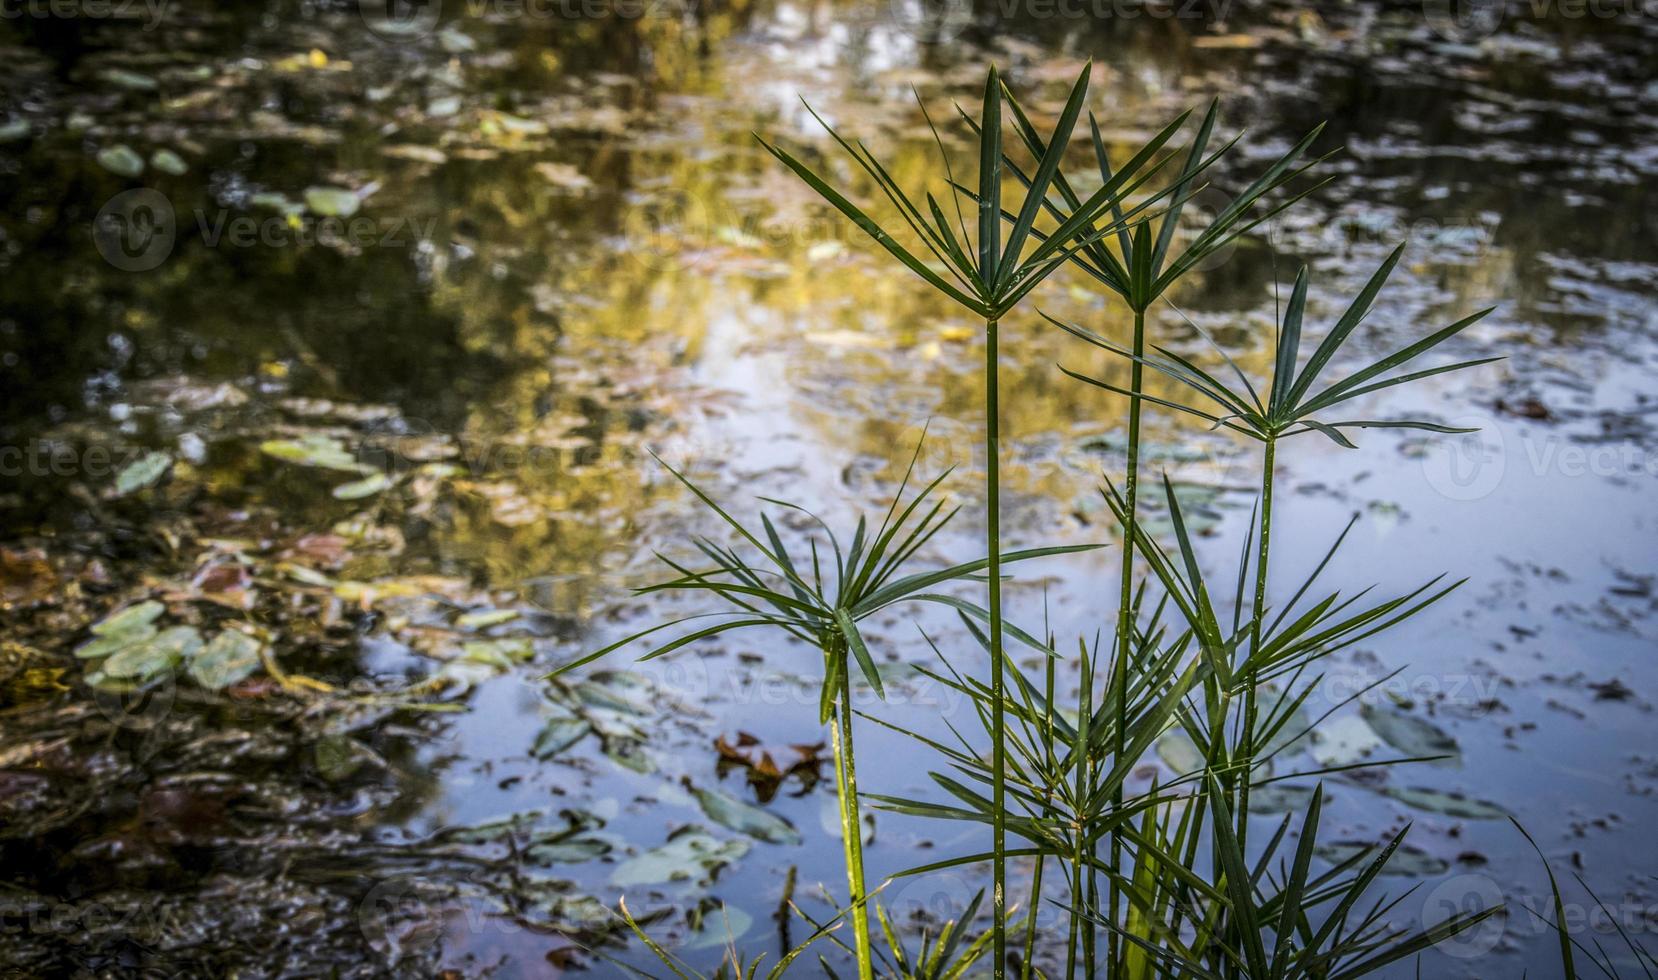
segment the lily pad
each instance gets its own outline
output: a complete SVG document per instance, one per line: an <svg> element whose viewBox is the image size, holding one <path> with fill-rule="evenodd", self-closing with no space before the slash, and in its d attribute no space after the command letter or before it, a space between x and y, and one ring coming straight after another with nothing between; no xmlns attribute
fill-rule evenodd
<svg viewBox="0 0 1658 980"><path fill-rule="evenodd" d="M350 217L358 211L361 205L361 198L351 190L337 187L313 186L305 190L304 197L307 208L317 215L327 217Z"/></svg>
<svg viewBox="0 0 1658 980"><path fill-rule="evenodd" d="M1314 794L1312 787L1279 783L1273 783L1250 789L1249 808L1251 813L1303 813L1310 803Z"/></svg>
<svg viewBox="0 0 1658 980"><path fill-rule="evenodd" d="M614 850L615 845L601 837L583 834L539 842L532 842L523 852L527 861L541 866L582 863L606 856Z"/></svg>
<svg viewBox="0 0 1658 980"><path fill-rule="evenodd" d="M1325 722L1313 731L1310 753L1322 765L1328 767L1348 766L1360 762L1383 745L1382 741L1363 719L1347 715Z"/></svg>
<svg viewBox="0 0 1658 980"><path fill-rule="evenodd" d="M612 884L623 887L653 885L682 882L707 885L726 866L747 854L751 846L746 840L721 841L700 828L690 826L680 831L662 846L646 851L620 864L609 877Z"/></svg>
<svg viewBox="0 0 1658 980"><path fill-rule="evenodd" d="M260 445L261 452L276 459L300 465L356 474L368 474L373 472L372 468L360 462L336 439L322 435L308 434L298 439L286 440L269 440Z"/></svg>
<svg viewBox="0 0 1658 980"><path fill-rule="evenodd" d="M549 759L561 753L581 740L592 730L587 720L572 716L562 716L551 719L538 735L532 748L532 755L539 760Z"/></svg>
<svg viewBox="0 0 1658 980"><path fill-rule="evenodd" d="M1378 736L1389 745L1409 757L1440 756L1448 757L1434 760L1439 765L1459 765L1461 761L1460 747L1454 738L1433 724L1415 716L1393 708L1379 705L1366 704L1361 707L1361 717Z"/></svg>
<svg viewBox="0 0 1658 980"><path fill-rule="evenodd" d="M393 479L384 473L372 473L363 479L339 485L331 491L333 497L340 500L353 500L362 499L384 491L394 485Z"/></svg>
<svg viewBox="0 0 1658 980"><path fill-rule="evenodd" d="M692 788L691 792L706 815L720 825L766 842L777 844L799 844L803 842L802 836L788 821L768 811L715 790Z"/></svg>
<svg viewBox="0 0 1658 980"><path fill-rule="evenodd" d="M115 481L115 495L123 496L154 485L166 474L173 464L173 457L165 452L153 451L125 466L117 475Z"/></svg>
<svg viewBox="0 0 1658 980"><path fill-rule="evenodd" d="M741 938L752 928L754 921L752 916L741 908L721 903L720 907L704 913L693 930L685 948L689 950L695 950L722 947Z"/></svg>
<svg viewBox="0 0 1658 980"><path fill-rule="evenodd" d="M76 657L85 661L108 657L128 647L149 641L158 634L153 622L164 612L164 606L159 601L149 600L123 609L92 627L93 639L76 650Z"/></svg>
<svg viewBox="0 0 1658 980"><path fill-rule="evenodd" d="M1445 873L1450 867L1448 862L1409 845L1400 845L1382 868L1382 875L1429 877ZM1376 846L1354 841L1344 841L1318 847L1316 851L1319 857L1334 865L1347 860L1357 854L1366 854L1355 867L1362 868L1380 852Z"/></svg>
<svg viewBox="0 0 1658 980"><path fill-rule="evenodd" d="M1388 787L1381 792L1387 796L1415 809L1461 819L1478 820L1502 819L1509 816L1509 812L1498 804L1465 796L1459 793L1423 788Z"/></svg>
<svg viewBox="0 0 1658 980"><path fill-rule="evenodd" d="M1157 755L1176 773L1182 775L1203 770L1206 766L1206 760L1193 741L1183 730L1173 730L1159 738L1156 744Z"/></svg>
<svg viewBox="0 0 1658 980"><path fill-rule="evenodd" d="M191 626L174 626L140 642L128 645L113 653L102 665L102 673L109 678L148 681L170 672L187 658L194 655L201 647L203 642L199 632Z"/></svg>
<svg viewBox="0 0 1658 980"><path fill-rule="evenodd" d="M153 152L150 159L150 166L159 171L174 176L180 176L188 172L188 165L184 159L175 152L169 149L162 148Z"/></svg>
<svg viewBox="0 0 1658 980"><path fill-rule="evenodd" d="M257 639L238 630L225 630L217 635L188 662L187 669L190 677L203 687L212 690L220 690L244 680L259 668L261 644Z"/></svg>
<svg viewBox="0 0 1658 980"><path fill-rule="evenodd" d="M127 144L120 144L100 150L96 156L96 162L107 171L125 178L135 178L143 173L145 166L143 158Z"/></svg>

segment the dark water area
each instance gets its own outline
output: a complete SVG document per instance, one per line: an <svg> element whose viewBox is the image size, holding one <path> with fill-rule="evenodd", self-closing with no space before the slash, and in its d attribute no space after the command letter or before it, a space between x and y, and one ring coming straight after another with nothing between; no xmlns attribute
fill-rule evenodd
<svg viewBox="0 0 1658 980"><path fill-rule="evenodd" d="M609 976L654 963L612 912L620 895L664 946L711 969L729 930L750 957L804 938L806 924L775 913L789 900L826 919L845 888L814 650L744 632L638 665L627 652L552 682L548 670L690 605L629 593L658 575L656 553L695 558L687 536L723 532L649 454L652 450L733 506L782 495L845 525L889 498L914 443L963 511L923 556L941 564L977 556L982 537L979 327L904 277L762 150L754 132L842 168L802 101L881 151L901 184L919 187L939 153L915 96L941 121L973 104L990 61L1047 117L1092 57L1095 111L1111 151L1125 155L1183 110L1220 96L1225 133L1248 130L1194 210L1212 209L1319 121L1328 185L1188 278L1150 323L1175 349L1205 357L1207 331L1248 371L1270 363L1275 289L1311 266L1310 320L1327 325L1400 240L1412 244L1355 346L1372 355L1491 304L1498 310L1452 344L1452 357L1506 360L1369 399L1365 418L1422 417L1480 433L1365 432L1358 451L1297 439L1280 452L1282 584L1300 581L1354 514L1359 519L1323 583L1391 595L1443 572L1466 583L1405 628L1335 655L1308 713L1343 705L1282 767L1285 773L1394 754L1401 728L1454 741L1450 760L1328 780L1330 840L1371 844L1412 821L1411 853L1385 878L1406 926L1506 901L1511 914L1422 957L1421 976L1557 976L1544 869L1505 813L1534 835L1586 920L1581 940L1616 938L1573 871L1638 938L1658 931L1655 567L1658 390L1658 20L1639 5L1510 4L1491 20L1450 18L1441 4L949 4L647 1L631 6L428 4L391 23L347 3L177 3L158 18L20 14L0 23L0 970L21 976ZM1109 540L1099 478L1122 469L1121 401L1064 379L1053 365L1127 374L1026 311L1003 323L1003 528L1011 547ZM1261 473L1247 445L1150 412L1145 459L1170 476L1217 568L1239 553ZM978 724L969 705L915 668L934 659L908 614L871 621L888 697L858 691L859 709L930 738ZM1032 563L1007 586L1012 617L1068 637L1111 628L1115 550ZM872 878L986 847L983 831L875 811L866 852ZM858 730L865 792L937 797L924 747L872 722ZM881 899L909 930L959 914L990 876L971 866L891 883ZM1039 291L1041 310L1121 338L1129 313L1067 269ZM914 617L963 670L979 652L951 617ZM118 666L87 653L112 632L136 638ZM1176 764L1165 745L1134 777L1141 789ZM1469 818L1419 788L1490 804ZM943 125L945 148L962 153L966 128Z"/></svg>

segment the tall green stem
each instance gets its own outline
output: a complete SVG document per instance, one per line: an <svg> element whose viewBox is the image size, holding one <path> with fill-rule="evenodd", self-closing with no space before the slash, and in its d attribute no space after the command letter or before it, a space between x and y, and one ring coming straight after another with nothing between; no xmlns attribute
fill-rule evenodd
<svg viewBox="0 0 1658 980"><path fill-rule="evenodd" d="M993 978L1005 980L1006 966L1005 731L999 525L999 408L998 385L998 320L986 320L985 413L988 585L990 681L994 706L992 713L993 826Z"/></svg>
<svg viewBox="0 0 1658 980"><path fill-rule="evenodd" d="M1260 511L1259 544L1252 612L1250 656L1255 659L1261 649L1269 559L1276 439L1269 437L1265 442ZM1240 844L1246 839L1250 788L1255 753L1254 737L1257 715L1256 694L1258 666L1251 669L1245 681L1243 746L1241 754L1244 765L1241 770L1242 780L1236 817Z"/></svg>
<svg viewBox="0 0 1658 980"><path fill-rule="evenodd" d="M860 980L873 980L873 965L867 905L862 904L866 896L862 852L862 828L856 781L852 725L851 686L847 659L844 649L838 658L830 657L830 662L839 662L839 678L828 679L831 684L838 681L839 691L832 735L844 852L855 937L855 949Z"/></svg>
<svg viewBox="0 0 1658 980"><path fill-rule="evenodd" d="M1112 675L1115 681L1116 713L1115 740L1116 758L1120 761L1125 749L1127 714L1127 678L1133 643L1132 598L1140 432L1143 367L1140 359L1144 357L1145 335L1145 314L1142 306L1135 309L1132 343L1133 358L1130 369L1130 390L1133 394L1128 407L1128 429L1125 468L1125 510L1128 517L1124 527L1117 634L1118 656ZM1120 894L1115 876L1108 881L1110 922L1118 921ZM1122 853L1121 834L1113 830L1111 844L1111 868L1119 868ZM1108 936L1108 958L1114 967L1118 961L1118 937L1113 929ZM1120 784L1113 796L1114 805L1121 806L1123 798Z"/></svg>

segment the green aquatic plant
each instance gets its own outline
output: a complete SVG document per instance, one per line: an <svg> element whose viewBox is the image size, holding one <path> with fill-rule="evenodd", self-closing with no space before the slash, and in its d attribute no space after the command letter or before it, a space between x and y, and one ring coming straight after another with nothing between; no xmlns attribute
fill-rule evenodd
<svg viewBox="0 0 1658 980"><path fill-rule="evenodd" d="M951 582L981 575L993 564L988 557L928 571L908 571L917 554L957 513L935 493L951 471L946 470L905 501L922 446L919 441L898 489L873 532L866 518L860 517L845 549L829 524L797 505L764 497L768 503L805 515L823 534L825 547L820 549L818 535L810 536L804 554L792 553L769 515L760 511L758 532L746 527L674 467L661 464L746 545L742 552L706 538L695 539L696 548L713 564L695 571L663 555L657 556L676 573L673 578L637 589L639 595L673 592L702 594L719 601L724 609L654 625L560 667L556 674L580 667L656 633L705 617L718 618L657 647L641 660L658 658L697 641L739 629L762 627L779 630L816 648L823 656L824 677L819 697L820 720L831 725L837 796L851 902L860 909L852 915L860 975L868 977L873 962L867 916L861 905L866 895L852 720L851 663L880 697L885 695L881 674L857 623L902 601L944 605L986 623L994 621L991 612L970 601L932 589ZM1001 564L1092 550L1095 544L1024 549L1001 556ZM1036 642L1015 629L1015 636Z"/></svg>
<svg viewBox="0 0 1658 980"><path fill-rule="evenodd" d="M1208 154L1221 106L1218 99L1211 102L1186 153L1185 162L1168 193L1168 205L1162 214L1149 216L1132 230L1118 230L1114 254L1108 240L1088 235L1072 261L1090 277L1129 306L1133 319L1129 350L1135 358L1145 355L1147 311L1188 273L1239 238L1278 215L1321 185L1320 181L1268 204L1268 199L1325 158L1304 159L1324 127L1314 127L1215 214L1207 224L1175 251L1176 237L1189 202L1214 164L1242 138L1241 133ZM1125 528L1118 585L1117 652L1120 661L1131 656L1132 637L1131 598L1133 593L1136 544L1131 527ZM1123 487L1129 514L1137 514L1142 410L1138 396L1128 404ZM1075 215L1082 204L1078 194L1062 171L1053 182L1057 200L1045 197L1045 204L1055 221ZM1045 143L1012 93L1006 93L1021 138L1028 151L1041 156L1052 142ZM1113 168L1097 120L1090 114L1091 145L1099 180L1108 181L1121 171ZM1143 366L1136 360L1130 362L1129 392L1135 397L1143 391ZM1006 165L1028 187L1034 183L1011 159ZM1126 680L1127 670L1113 671L1118 684ZM1119 902L1113 887L1109 900L1114 909ZM1120 691L1116 703L1127 704ZM1113 853L1121 848L1114 836ZM1112 212L1121 224L1121 212Z"/></svg>
<svg viewBox="0 0 1658 980"><path fill-rule="evenodd" d="M1125 209L1126 200L1150 178L1158 152L1184 123L1184 115L1158 134L1127 163L1045 232L1036 225L1048 210L1047 195L1058 180L1063 157L1087 96L1091 64L1077 77L1054 128L1025 183L1026 195L1016 209L1003 211L1003 83L994 67L987 72L980 115L974 130L978 141L978 178L974 190L957 185L946 154L944 162L956 227L931 192L925 193L925 210L901 188L861 142L849 142L824 123L825 128L881 191L899 215L908 234L933 259L929 262L793 154L762 140L767 149L817 193L931 287L984 321L985 328L984 404L986 529L991 689L998 698L1003 692L1000 521L998 346L998 323L1035 287L1084 248L1149 216L1157 195ZM1005 975L1006 941L1005 779L1001 773L1007 755L1001 712L994 714L992 740L994 783L992 919L994 924L993 973L998 979ZM960 207L960 197L967 196L977 211L976 236L969 235ZM1005 238L1002 229L1004 212L1011 220Z"/></svg>

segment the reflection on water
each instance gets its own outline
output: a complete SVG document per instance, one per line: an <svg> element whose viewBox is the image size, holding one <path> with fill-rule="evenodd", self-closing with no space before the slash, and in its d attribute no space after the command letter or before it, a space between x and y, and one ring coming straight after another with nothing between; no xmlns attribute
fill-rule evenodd
<svg viewBox="0 0 1658 980"><path fill-rule="evenodd" d="M1589 875L1616 888L1652 792L1651 759L1627 756L1651 685L1649 523L1652 245L1651 22L1515 17L1487 37L1463 37L1407 7L1201 9L1201 17L1008 14L1002 5L718 3L607 17L541 17L467 8L423 32L366 24L352 5L177 5L163 25L12 23L0 105L0 432L7 447L46 449L6 473L8 557L38 546L89 601L7 600L20 639L49 659L68 652L88 622L159 580L236 553L261 585L280 561L325 570L330 580L255 609L279 656L335 683L420 682L452 656L459 609L516 608L532 661L498 646L464 655L506 665L450 694L471 711L417 721L392 711L345 730L383 762L323 786L264 786L320 811L301 894L240 900L351 918L399 855L350 860L327 852L352 836L419 850L414 922L443 936L418 948L425 960L525 976L567 955L548 925L601 914L570 896L613 898L612 859L557 869L560 886L483 887L455 870L515 833L550 833L577 810L638 851L705 817L677 784L717 784L713 735L747 730L778 744L819 738L800 701L817 666L806 652L740 640L646 670L676 707L639 716L653 761L629 769L615 732L543 763L531 751L548 722L592 701L536 682L540 668L621 633L636 613L624 591L686 532L710 530L643 450L687 466L725 501L780 493L841 518L880 499L924 427L927 468L961 467L946 486L967 506L935 558L975 549L979 328L894 270L757 146L753 131L798 147L814 165L845 167L798 99L872 144L906 188L936 172L939 150L914 97L927 100L953 162L965 164L950 101L970 102L991 58L1049 115L1083 59L1097 58L1095 111L1118 158L1181 110L1219 93L1227 129L1250 129L1211 195L1236 185L1320 119L1333 182L1271 229L1207 263L1153 318L1154 337L1209 358L1199 327L1255 372L1269 354L1275 281L1315 266L1314 322L1325 322L1398 239L1416 242L1368 329L1371 344L1502 301L1466 346L1510 361L1376 409L1484 424L1483 444L1372 435L1360 454L1311 443L1288 452L1296 557L1310 563L1353 509L1367 515L1342 585L1401 585L1448 568L1472 582L1401 642L1337 661L1345 683L1414 663L1400 692L1463 741L1466 767L1444 787L1503 802L1558 851L1572 802ZM1120 403L1053 370L1122 371L1025 313L1003 326L1007 528L1020 541L1094 540L1107 533L1096 484L1121 466ZM1234 553L1258 475L1239 445L1150 414L1148 459L1180 480L1218 557ZM768 804L806 834L805 847L757 844L710 888L753 919L744 948L770 949L785 867L832 886L839 872L822 836L822 786ZM187 855L188 874L92 876L82 861L54 880L7 836L2 863L32 891L78 898L112 888L225 888L249 873L220 851ZM1539 884L1505 829L1422 817L1417 843L1515 899ZM1022 616L1051 615L1060 634L1100 627L1105 559L1044 567L1011 590ZM47 821L55 847L122 830L179 767L149 753L109 761L134 794L80 820ZM971 833L882 816L870 859L882 873L974 845ZM1125 312L1067 272L1040 293L1045 312L1118 334ZM112 497L113 465L95 471L89 449L165 451L173 462L163 485ZM872 731L869 785L917 792L914 750ZM662 887L639 896L671 937L695 931L702 889ZM284 715L307 696L282 687L259 694L250 732L322 739ZM1355 838L1380 832L1395 814L1361 787L1332 794ZM931 731L954 713L948 698L919 684L887 711ZM253 784L279 777L293 748L199 765ZM543 823L458 846L438 829L531 810ZM302 438L335 440L345 462L296 466L261 447ZM893 892L896 907L931 908L978 884L949 879ZM378 919L362 929L364 971L403 953ZM415 578L444 602L403 609L384 583ZM897 657L920 658L907 623L877 629ZM338 489L353 464L386 485L343 501ZM85 701L72 663L50 705ZM189 844L147 831L147 845L176 863ZM18 714L44 745L67 721ZM1541 938L1514 920L1500 953ZM1521 756L1556 774L1542 792ZM314 561L319 535L342 553ZM1600 698L1612 678L1635 695Z"/></svg>

